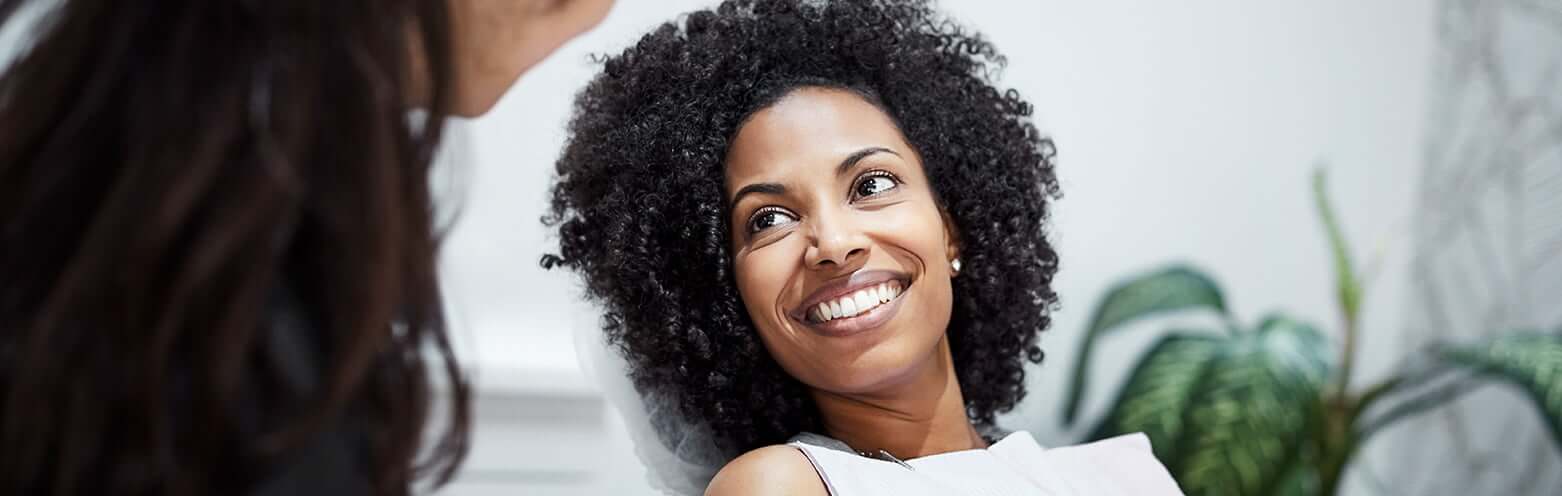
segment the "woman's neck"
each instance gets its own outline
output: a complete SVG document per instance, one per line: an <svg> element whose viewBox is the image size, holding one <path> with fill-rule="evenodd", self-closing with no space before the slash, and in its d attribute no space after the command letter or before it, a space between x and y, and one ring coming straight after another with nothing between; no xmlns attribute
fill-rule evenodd
<svg viewBox="0 0 1562 496"><path fill-rule="evenodd" d="M819 409L826 433L859 451L873 453L883 450L900 459L909 459L946 452L984 448L986 443L977 432L967 416L962 393L953 366L946 338L939 345L932 360L912 373L909 379L879 391L861 394L843 394L814 390L812 394Z"/></svg>

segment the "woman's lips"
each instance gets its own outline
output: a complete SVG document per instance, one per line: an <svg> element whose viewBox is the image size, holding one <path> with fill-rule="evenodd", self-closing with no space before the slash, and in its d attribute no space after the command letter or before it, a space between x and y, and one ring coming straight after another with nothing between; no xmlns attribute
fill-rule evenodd
<svg viewBox="0 0 1562 496"><path fill-rule="evenodd" d="M805 308L804 313L808 321L818 323L853 317L861 313L865 313L882 304L888 303L899 297L902 291L901 283L897 280L890 280L876 285L872 285L818 304Z"/></svg>
<svg viewBox="0 0 1562 496"><path fill-rule="evenodd" d="M900 272L884 270L873 270L854 273L851 277L819 287L803 303L787 314L806 327L826 335L838 336L853 334L875 328L890 320L898 311L902 298L911 282L908 276Z"/></svg>
<svg viewBox="0 0 1562 496"><path fill-rule="evenodd" d="M873 307L865 312L849 317L836 318L828 321L818 322L807 319L800 320L805 327L825 336L840 337L853 335L878 328L893 319L905 298L899 296L890 301Z"/></svg>

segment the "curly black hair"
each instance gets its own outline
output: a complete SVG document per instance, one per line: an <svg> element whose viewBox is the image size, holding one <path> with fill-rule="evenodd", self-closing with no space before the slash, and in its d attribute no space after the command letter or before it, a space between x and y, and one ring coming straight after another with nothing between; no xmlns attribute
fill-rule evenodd
<svg viewBox="0 0 1562 496"><path fill-rule="evenodd" d="M545 223L559 228L559 254L543 256L543 267L565 266L585 277L587 295L605 308L603 325L610 342L626 357L640 394L670 399L678 414L715 433L720 450L730 457L819 427L818 412L803 384L786 374L766 351L744 307L734 278L727 205L724 196L724 157L738 128L748 116L799 87L832 87L857 92L889 114L921 157L937 198L958 227L964 270L953 281L954 302L947 334L970 419L985 426L1024 397L1024 363L1042 361L1037 337L1049 324L1056 297L1051 285L1059 260L1045 233L1049 203L1059 195L1053 168L1054 147L1030 122L1032 107L1013 90L1000 91L992 81L1005 62L989 42L939 14L928 1L850 0L731 0L662 25L619 55L604 57L605 69L579 95Z"/></svg>

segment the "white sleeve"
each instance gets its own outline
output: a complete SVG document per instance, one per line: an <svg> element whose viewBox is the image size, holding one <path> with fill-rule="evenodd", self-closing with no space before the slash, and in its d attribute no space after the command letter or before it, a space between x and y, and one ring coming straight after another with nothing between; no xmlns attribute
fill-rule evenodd
<svg viewBox="0 0 1562 496"><path fill-rule="evenodd" d="M1140 432L1080 445L1046 449L1032 443L1025 446L1010 459L1038 484L1059 494L1074 495L1162 495L1179 496L1183 494L1165 466L1154 456L1149 438Z"/></svg>

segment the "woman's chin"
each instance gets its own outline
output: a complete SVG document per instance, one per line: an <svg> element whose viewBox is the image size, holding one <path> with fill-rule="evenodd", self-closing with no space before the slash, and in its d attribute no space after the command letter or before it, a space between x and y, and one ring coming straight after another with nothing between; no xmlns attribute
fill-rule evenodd
<svg viewBox="0 0 1562 496"><path fill-rule="evenodd" d="M844 394L867 393L881 391L899 384L909 382L925 367L933 363L935 357L933 352L937 347L938 339L914 339L915 336L900 334L897 338L882 341L851 356L830 357L823 361L831 367L817 375L825 377L821 389Z"/></svg>

